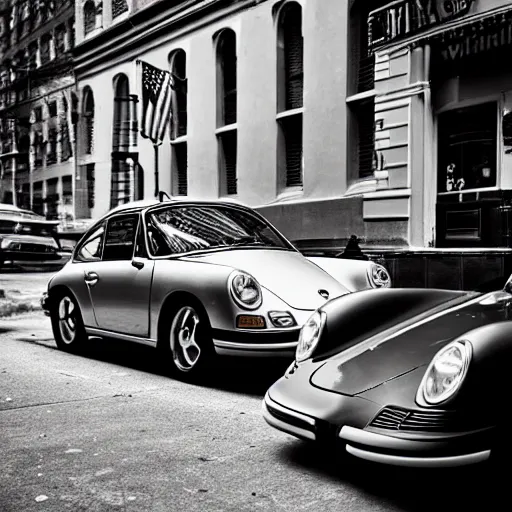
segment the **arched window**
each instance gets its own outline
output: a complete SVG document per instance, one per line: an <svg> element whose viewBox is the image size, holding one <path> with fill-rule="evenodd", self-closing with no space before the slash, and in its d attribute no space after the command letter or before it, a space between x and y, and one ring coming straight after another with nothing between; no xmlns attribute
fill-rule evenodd
<svg viewBox="0 0 512 512"><path fill-rule="evenodd" d="M187 134L187 91L186 68L186 54L183 49L179 49L172 52L169 58L171 74L174 82L175 100L172 113L171 134L171 139L183 136Z"/></svg>
<svg viewBox="0 0 512 512"><path fill-rule="evenodd" d="M93 0L88 0L84 5L83 9L84 27L84 34L86 35L93 31L96 27L96 9L95 4Z"/></svg>
<svg viewBox="0 0 512 512"><path fill-rule="evenodd" d="M114 83L113 139L112 156L111 199L111 208L135 200L142 199L143 191L143 176L141 167L138 163L138 155L136 151L138 126L136 116L137 96L130 93L129 79L125 74L115 76Z"/></svg>
<svg viewBox="0 0 512 512"><path fill-rule="evenodd" d="M302 188L303 184L303 97L304 86L303 53L304 44L302 30L302 6L296 2L287 2L280 9L277 16L277 86L278 160L277 164L278 170L279 189Z"/></svg>
<svg viewBox="0 0 512 512"><path fill-rule="evenodd" d="M94 98L93 93L90 87L86 87L83 94L83 152L86 154L92 154L94 146Z"/></svg>
<svg viewBox="0 0 512 512"><path fill-rule="evenodd" d="M237 117L237 66L236 33L230 29L223 29L217 37L216 51L217 63L217 126L222 129L217 132L219 156L219 173L220 195L236 195L238 190L237 177L237 131L236 127Z"/></svg>
<svg viewBox="0 0 512 512"><path fill-rule="evenodd" d="M186 134L187 136L187 89L186 66L186 52L182 49L177 49L170 54L169 59L170 68L174 84L171 130L171 179L172 195L187 195L188 191L188 152Z"/></svg>

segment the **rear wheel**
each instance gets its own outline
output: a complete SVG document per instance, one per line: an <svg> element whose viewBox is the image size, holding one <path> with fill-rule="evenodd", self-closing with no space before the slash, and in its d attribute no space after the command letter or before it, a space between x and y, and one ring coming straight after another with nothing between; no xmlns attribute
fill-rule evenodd
<svg viewBox="0 0 512 512"><path fill-rule="evenodd" d="M163 355L166 366L170 366L171 373L187 378L195 378L206 373L215 356L211 335L211 330L207 316L198 306L190 304L183 304L173 309L169 322L162 331L162 336L159 342L159 347Z"/></svg>
<svg viewBox="0 0 512 512"><path fill-rule="evenodd" d="M50 309L50 314L53 332L56 343L59 349L70 352L74 352L80 349L88 338L84 327L80 309L74 297L70 294L65 292L59 295Z"/></svg>

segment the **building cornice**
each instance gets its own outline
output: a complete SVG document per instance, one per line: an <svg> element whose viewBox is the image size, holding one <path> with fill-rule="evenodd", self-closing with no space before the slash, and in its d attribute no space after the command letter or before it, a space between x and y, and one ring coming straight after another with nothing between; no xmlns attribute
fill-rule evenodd
<svg viewBox="0 0 512 512"><path fill-rule="evenodd" d="M96 36L81 43L74 48L73 53L76 77L80 79L105 67L111 67L113 58L117 61L130 59L160 44L159 39L163 37L172 38L172 33L185 26L223 8L222 12L219 17L262 3L267 0L185 0L172 2L168 0L158 2L134 14L125 20L114 25L104 30Z"/></svg>

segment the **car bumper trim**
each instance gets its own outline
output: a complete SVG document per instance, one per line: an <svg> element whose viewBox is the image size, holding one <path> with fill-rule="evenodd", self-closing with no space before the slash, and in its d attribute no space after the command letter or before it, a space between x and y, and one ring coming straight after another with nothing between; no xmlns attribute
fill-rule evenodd
<svg viewBox="0 0 512 512"><path fill-rule="evenodd" d="M403 440L388 436L366 431L348 426L343 426L338 437L347 442L346 451L356 457L370 461L391 465L410 467L453 467L474 464L482 462L486 460L490 457L490 450L484 450L477 452L467 454L444 456L436 456L432 457L422 456L398 455L369 450L354 446L351 443L364 446L369 448L386 449L412 449L414 444L418 449L432 443L417 441Z"/></svg>
<svg viewBox="0 0 512 512"><path fill-rule="evenodd" d="M281 406L270 399L268 392L267 392L263 401L262 400L263 417L267 423L277 429L298 437L304 438L315 441L316 439L316 435L314 431L315 427L315 421L314 419ZM311 430L297 426L276 417L272 414L270 408L280 413L281 418L287 417L291 417L299 421L310 425Z"/></svg>
<svg viewBox="0 0 512 512"><path fill-rule="evenodd" d="M277 351L282 350L292 350L296 348L298 342L272 343L241 343L217 340L214 340L214 344L216 347L235 350L251 351L258 350L268 351L275 350Z"/></svg>

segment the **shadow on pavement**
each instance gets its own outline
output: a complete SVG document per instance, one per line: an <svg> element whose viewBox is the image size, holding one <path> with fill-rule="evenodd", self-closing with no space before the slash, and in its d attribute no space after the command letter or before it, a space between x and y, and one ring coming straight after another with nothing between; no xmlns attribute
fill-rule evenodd
<svg viewBox="0 0 512 512"><path fill-rule="evenodd" d="M291 364L291 360L285 359L257 358L241 358L219 357L209 372L200 378L190 382L196 385L238 393L263 397L268 388L283 375L287 367ZM169 374L165 362L159 359L159 355L154 348L133 343L110 339L91 337L87 346L80 354L85 357L131 368L137 370L186 381L185 379Z"/></svg>
<svg viewBox="0 0 512 512"><path fill-rule="evenodd" d="M506 510L500 504L507 503L509 492L505 480L507 473L506 469L499 470L486 463L477 466L443 469L425 469L396 467L367 462L348 455L341 447L336 449L319 448L315 444L298 441L284 445L278 456L284 463L309 472L315 473L323 479L328 478L346 486L351 485L373 496L381 503L407 511L416 512L478 510Z"/></svg>

